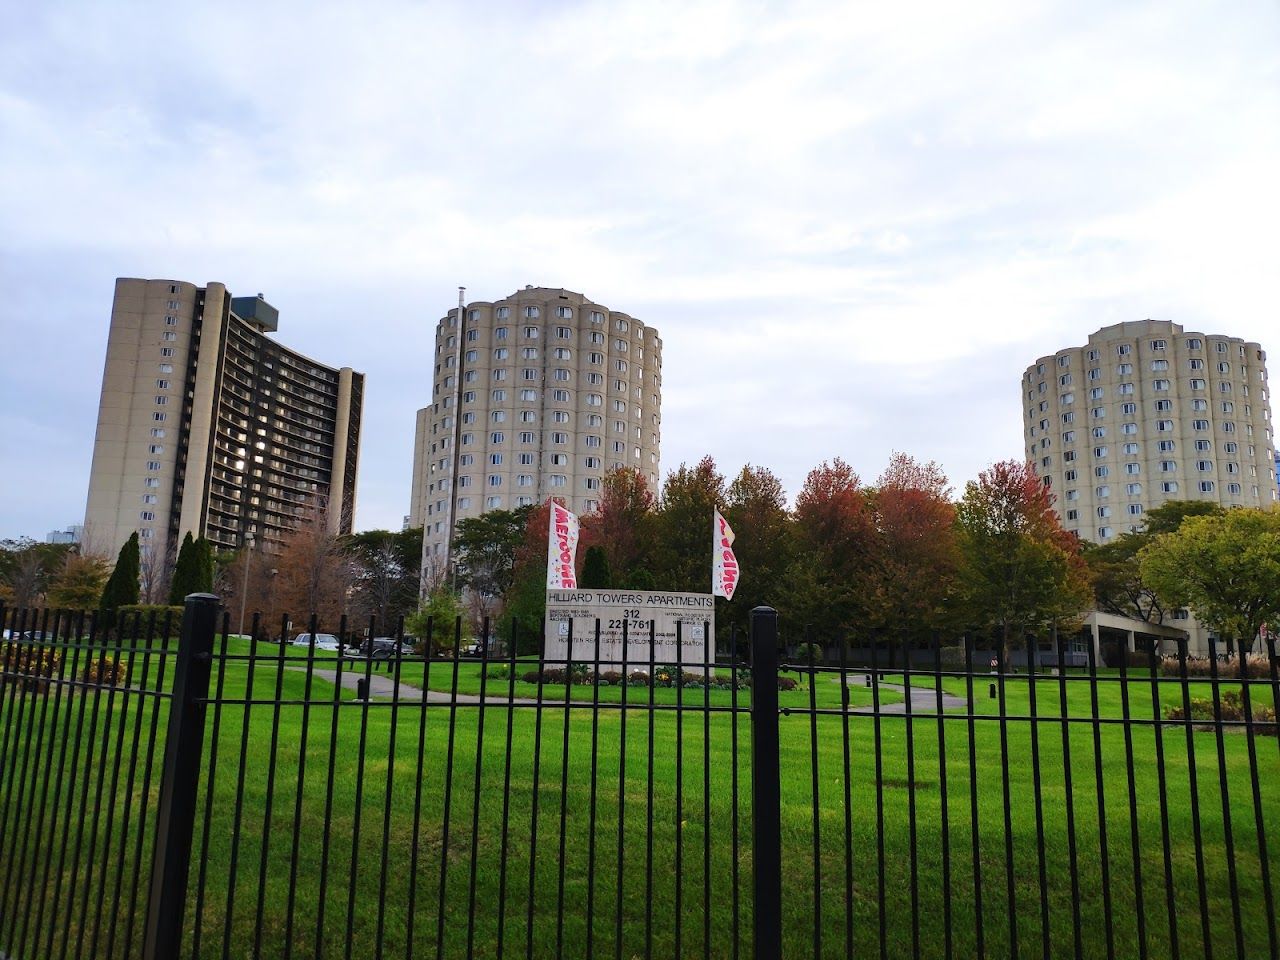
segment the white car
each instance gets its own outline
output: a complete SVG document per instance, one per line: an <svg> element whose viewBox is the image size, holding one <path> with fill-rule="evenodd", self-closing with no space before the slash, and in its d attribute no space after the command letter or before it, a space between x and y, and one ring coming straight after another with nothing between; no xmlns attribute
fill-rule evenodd
<svg viewBox="0 0 1280 960"><path fill-rule="evenodd" d="M334 635L323 633L312 634L308 632L299 634L290 642L292 646L310 647L313 635L315 650L332 651L338 651L340 647L339 639Z"/></svg>

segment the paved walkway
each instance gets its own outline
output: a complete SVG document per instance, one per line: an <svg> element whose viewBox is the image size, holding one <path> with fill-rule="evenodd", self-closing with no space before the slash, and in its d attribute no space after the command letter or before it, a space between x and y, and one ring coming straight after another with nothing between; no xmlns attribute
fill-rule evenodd
<svg viewBox="0 0 1280 960"><path fill-rule="evenodd" d="M931 687L914 686L910 686L911 708L914 713L926 713L931 714L937 711L938 703L936 690ZM943 711L967 709L967 700L943 692L942 699ZM882 703L879 710L881 715L890 715L905 714L907 704L905 699L895 703ZM869 675L865 672L848 674L847 682L851 686L863 687L867 682ZM888 690L900 695L904 693L904 685L881 680L878 685L883 690ZM853 713L871 714L875 712L874 707L852 708ZM839 682L838 677L834 682Z"/></svg>
<svg viewBox="0 0 1280 960"><path fill-rule="evenodd" d="M370 698L380 700L393 700L396 695L396 684L390 675L371 672L368 677L370 684ZM445 704L478 705L482 701L478 695L458 693L455 699L449 692L430 690L427 694L427 703L432 704L441 703ZM422 702L423 690L402 681L399 685L399 701L404 702ZM365 671L361 668L354 670L343 670L341 684L344 689L355 691L359 680L365 679ZM316 668L312 675L330 683L336 682L338 676L336 671ZM485 705L504 705L508 702L507 698L487 693L484 699ZM516 698L513 702L519 705L535 705L537 700ZM287 669L305 672L305 667L291 667ZM500 684L506 681L494 681Z"/></svg>
<svg viewBox="0 0 1280 960"><path fill-rule="evenodd" d="M932 688L911 686L911 708L914 713L934 713L937 708L936 691ZM396 697L395 682L391 676L374 672L369 674L371 700L391 700ZM458 693L455 699L449 692L431 690L426 692L428 704L441 704L478 705L482 701L478 695ZM423 690L402 681L399 685L399 701L404 702L422 702ZM366 677L363 669L343 671L341 681L343 688L356 691L358 681ZM944 692L942 700L943 710L962 710L967 708L967 701ZM906 714L906 704L905 700L895 703L882 703L879 710L882 715ZM312 675L333 684L338 676L336 671L316 668ZM850 686L864 687L868 674L850 672L847 681ZM506 697L494 694L486 694L484 705L502 706L508 702ZM904 693L904 685L881 680L880 688L900 695ZM852 708L850 713L869 714L874 713L874 708L868 706ZM513 702L518 705L538 705L537 699L516 698ZM543 700L544 705L563 704L560 700ZM305 668L291 667L287 669L304 672Z"/></svg>

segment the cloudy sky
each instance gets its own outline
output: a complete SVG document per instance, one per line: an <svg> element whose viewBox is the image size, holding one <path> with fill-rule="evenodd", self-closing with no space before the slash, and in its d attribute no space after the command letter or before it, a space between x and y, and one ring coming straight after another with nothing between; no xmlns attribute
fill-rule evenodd
<svg viewBox="0 0 1280 960"><path fill-rule="evenodd" d="M44 534L83 518L113 281L118 276L225 282L236 295L262 292L281 311L280 338L295 350L368 372L357 528L397 527L408 508L415 409L429 402L432 328L465 284L470 299L495 300L527 284L570 288L657 327L664 341L663 472L711 453L729 476L747 462L771 466L793 496L816 463L840 455L873 480L895 449L940 462L958 488L990 462L1021 453L1019 379L1027 364L1112 322L1153 317L1280 347L1280 10L1274 2L743 3L646 1L603 3L425 3L9 4L0 21L0 537Z"/></svg>

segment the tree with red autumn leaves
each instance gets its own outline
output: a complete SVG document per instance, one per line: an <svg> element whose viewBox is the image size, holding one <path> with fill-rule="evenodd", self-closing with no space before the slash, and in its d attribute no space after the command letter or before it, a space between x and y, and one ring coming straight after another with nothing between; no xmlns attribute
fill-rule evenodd
<svg viewBox="0 0 1280 960"><path fill-rule="evenodd" d="M957 508L957 529L963 560L960 579L962 597L972 622L989 627L999 638L1003 663L1007 664L1011 643L1028 633L1045 630L1057 622L1077 617L1092 600L1089 575L1077 538L1063 530L1052 507L1051 496L1030 465L1011 460L997 463L969 483Z"/></svg>
<svg viewBox="0 0 1280 960"><path fill-rule="evenodd" d="M907 454L895 453L869 496L876 538L871 575L871 618L886 633L900 640L922 641L952 617L949 601L960 561L955 528L956 511L947 478L936 462L919 463Z"/></svg>

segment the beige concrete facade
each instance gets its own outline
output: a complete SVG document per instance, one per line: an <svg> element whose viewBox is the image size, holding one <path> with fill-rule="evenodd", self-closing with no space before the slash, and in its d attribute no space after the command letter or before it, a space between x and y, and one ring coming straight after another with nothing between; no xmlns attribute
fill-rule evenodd
<svg viewBox="0 0 1280 960"><path fill-rule="evenodd" d="M1268 506L1277 500L1273 436L1265 351L1258 344L1227 336L1186 332L1175 322L1149 320L1116 324L1093 333L1084 346L1064 349L1027 367L1022 382L1026 454L1051 489L1065 528L1100 543L1142 525L1145 511L1172 500L1207 500L1227 506Z"/></svg>
<svg viewBox="0 0 1280 960"><path fill-rule="evenodd" d="M223 284L123 278L116 281L85 522L90 543L114 551L136 530L146 551L169 557L186 532L208 537L218 548L236 548L250 532L267 544L277 539L312 499L339 497L330 514L330 524L349 532L354 506L363 374L327 367L287 349L266 335L275 329L277 314L262 298L232 298Z"/></svg>
<svg viewBox="0 0 1280 960"><path fill-rule="evenodd" d="M1054 505L1066 529L1089 541L1102 542L1143 526L1146 511L1173 500L1206 500L1228 507L1268 507L1278 499L1266 353L1259 344L1223 335L1186 332L1179 323L1146 320L1114 324L1091 335L1085 344L1042 357L1026 369L1021 383L1026 456L1053 494ZM1188 632L1192 653L1208 652L1208 632L1186 611L1173 611L1165 626Z"/></svg>
<svg viewBox="0 0 1280 960"><path fill-rule="evenodd" d="M436 330L432 405L418 412L409 524L424 526L424 567L447 563L450 524L461 518L561 497L579 515L598 509L604 473L619 467L639 469L656 492L660 470L662 342L655 329L630 316L563 289L526 287L497 302L477 301L465 306L461 331L457 307L440 320Z"/></svg>

